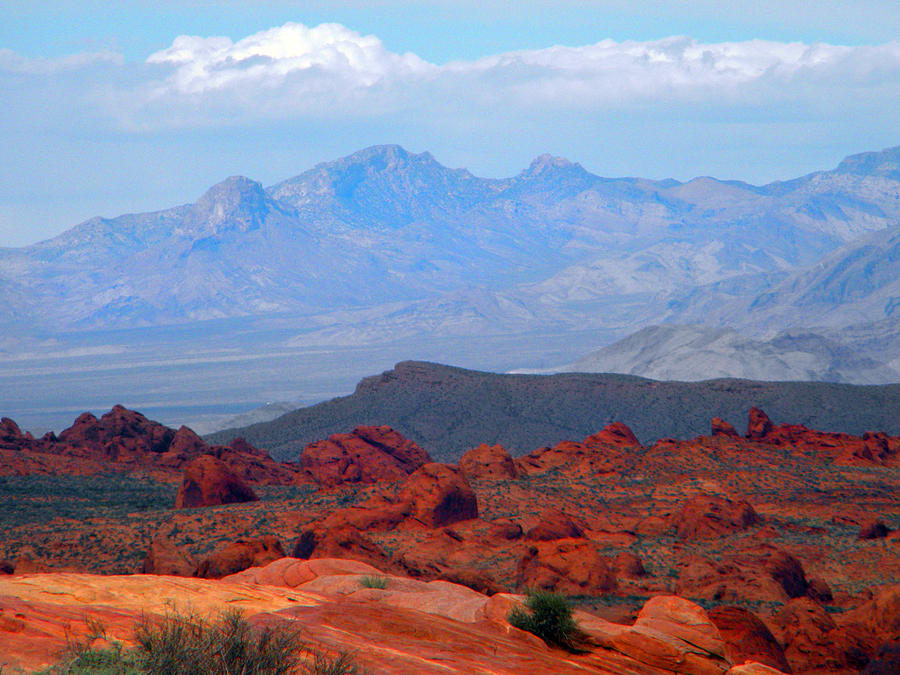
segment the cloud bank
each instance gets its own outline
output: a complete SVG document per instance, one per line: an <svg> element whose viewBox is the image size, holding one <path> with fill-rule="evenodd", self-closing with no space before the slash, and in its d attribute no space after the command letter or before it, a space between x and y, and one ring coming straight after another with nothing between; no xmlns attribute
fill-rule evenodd
<svg viewBox="0 0 900 675"><path fill-rule="evenodd" d="M160 67L164 73L131 93L129 109L138 117L145 111L158 124L205 123L220 119L247 119L312 114L346 115L373 114L443 103L481 105L605 109L689 101L728 104L766 103L810 96L810 86L822 94L900 84L900 41L874 46L786 43L759 40L706 44L684 36L645 42L603 40L593 45L503 53L473 61L461 61L440 65L429 63L414 54L392 53L374 36L364 36L336 23L311 28L295 22L232 42L229 38L180 36L168 48L151 55L146 63Z"/></svg>

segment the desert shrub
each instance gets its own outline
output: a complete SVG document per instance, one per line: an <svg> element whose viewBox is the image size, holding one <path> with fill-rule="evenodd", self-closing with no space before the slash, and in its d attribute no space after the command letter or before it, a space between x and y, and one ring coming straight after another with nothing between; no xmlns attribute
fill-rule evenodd
<svg viewBox="0 0 900 675"><path fill-rule="evenodd" d="M517 628L530 632L544 640L549 645L558 646L575 653L583 651L580 645L584 643L586 635L578 626L572 615L572 609L564 596L547 591L537 590L527 592L525 608L515 607L508 616L508 621Z"/></svg>
<svg viewBox="0 0 900 675"><path fill-rule="evenodd" d="M362 587L373 589L386 589L388 582L388 578L381 576L364 576L360 581Z"/></svg>
<svg viewBox="0 0 900 675"><path fill-rule="evenodd" d="M363 671L358 667L349 653L345 652L340 652L335 655L331 655L319 652L313 654L312 662L307 667L307 672L311 675L362 675Z"/></svg>
<svg viewBox="0 0 900 675"><path fill-rule="evenodd" d="M243 675L286 675L296 671L300 662L303 645L297 632L278 628L253 629L240 611L227 611L215 623L193 615L172 614L161 621L144 620L138 627L136 635L146 671L158 675L232 675L236 673Z"/></svg>

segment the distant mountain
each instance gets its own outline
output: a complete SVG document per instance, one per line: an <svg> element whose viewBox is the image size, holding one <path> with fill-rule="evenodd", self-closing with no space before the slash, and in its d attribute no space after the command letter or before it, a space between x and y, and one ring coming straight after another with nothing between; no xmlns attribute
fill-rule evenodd
<svg viewBox="0 0 900 675"><path fill-rule="evenodd" d="M280 459L296 459L305 444L361 425L390 425L441 461L455 461L465 451L481 443L500 443L518 455L564 439L579 440L615 421L626 421L641 441L648 444L661 437L683 438L709 433L711 417L719 416L742 429L750 407L756 405L767 411L773 420L804 424L812 428L859 434L867 430L884 430L892 434L900 433L900 385L872 386L803 382L761 382L727 379L693 383L656 381L627 375L570 373L551 375L501 375L421 362L403 362L380 375L362 379L353 394L294 411L269 422L217 432L206 437L209 442L224 443L238 435Z"/></svg>
<svg viewBox="0 0 900 675"><path fill-rule="evenodd" d="M900 374L884 363L859 354L857 350L820 335L811 333L781 334L770 340L757 340L746 337L734 330L697 325L685 326L659 325L643 329L625 338L591 353L573 363L543 372L623 373L660 380L697 381L726 377L768 381L820 381L862 384L883 384L900 381Z"/></svg>
<svg viewBox="0 0 900 675"><path fill-rule="evenodd" d="M485 179L440 165L429 153L412 154L397 146L376 146L315 168L266 189L246 177L232 177L211 188L197 202L156 212L90 220L50 240L21 249L0 249L0 304L8 323L33 325L47 331L164 325L213 319L356 310L388 303L427 303L468 288L503 296L519 317L530 314L534 328L546 317L570 327L581 325L601 308L615 308L624 329L643 326L672 303L671 294L745 278L780 279L859 236L900 223L900 180L897 173L898 148L848 158L836 169L761 187L703 177L688 182L601 178L564 159L541 155L521 174L507 179ZM427 320L418 330L430 332Z"/></svg>

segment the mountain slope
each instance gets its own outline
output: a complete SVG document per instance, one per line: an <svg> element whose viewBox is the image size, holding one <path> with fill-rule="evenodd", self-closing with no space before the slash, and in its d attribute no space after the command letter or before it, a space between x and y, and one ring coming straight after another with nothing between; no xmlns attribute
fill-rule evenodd
<svg viewBox="0 0 900 675"><path fill-rule="evenodd" d="M882 384L900 381L900 374L885 364L858 354L853 349L822 336L810 333L780 335L770 340L750 339L733 330L699 325L684 326L660 325L645 328L572 363L546 372L622 373L662 380L697 381L724 377L771 381L822 381L861 384Z"/></svg>
<svg viewBox="0 0 900 675"><path fill-rule="evenodd" d="M500 443L518 455L566 439L579 440L615 421L625 421L645 444L661 437L689 437L708 432L711 418L718 415L740 428L745 420L751 406L763 407L775 421L788 420L815 428L859 434L867 430L885 430L893 434L900 432L900 385L866 386L820 383L782 383L739 380L716 380L696 383L662 382L625 375L569 373L554 375L501 375L421 362L402 362L383 374L363 379L352 395L296 410L270 422L217 432L206 437L210 442L224 443L238 435L280 459L296 459L306 444L361 425L390 425L441 461L456 461L463 452L481 443Z"/></svg>
<svg viewBox="0 0 900 675"><path fill-rule="evenodd" d="M574 323L604 307L618 307L621 294L632 294L631 306L646 305L646 314L629 320L635 328L665 308L666 294L754 275L787 275L861 234L878 230L900 221L900 182L896 170L898 149L848 158L835 170L760 187L702 177L688 182L601 178L564 159L541 155L521 174L507 179L485 179L440 165L429 153L412 154L397 146L377 146L319 166L267 189L247 178L233 177L208 190L197 202L151 213L92 219L51 240L20 249L0 249L0 307L42 307L26 319L49 331L160 325L217 318L328 311L425 300L473 286L491 292L509 292L535 316L556 312Z"/></svg>

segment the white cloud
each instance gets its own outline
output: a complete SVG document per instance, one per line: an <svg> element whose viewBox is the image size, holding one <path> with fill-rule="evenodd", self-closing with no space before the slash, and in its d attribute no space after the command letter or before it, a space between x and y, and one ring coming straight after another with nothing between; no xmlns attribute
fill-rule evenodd
<svg viewBox="0 0 900 675"><path fill-rule="evenodd" d="M152 54L147 60L150 64L171 64L176 70L159 86L158 93L193 94L249 86L274 89L282 85L291 74L310 72L318 79L336 79L343 85L371 87L384 80L426 74L435 68L413 54L398 55L387 50L376 36L363 36L339 24L323 24L313 28L297 23L288 23L283 26L260 32L234 43L227 37L206 37L179 36L168 49Z"/></svg>
<svg viewBox="0 0 900 675"><path fill-rule="evenodd" d="M28 58L20 55L9 49L0 49L0 71L33 75L42 75L85 68L102 63L120 65L124 62L121 54L111 51L85 52L73 54L53 59L37 58Z"/></svg>
<svg viewBox="0 0 900 675"><path fill-rule="evenodd" d="M288 23L234 42L228 38L180 36L166 49L149 56L147 63L165 71L129 95L129 103L118 106L138 124L153 126L216 124L310 115L364 116L404 110L495 106L526 111L535 107L581 110L618 108L635 104L665 105L687 101L729 105L745 103L760 104L827 95L888 83L900 87L900 41L877 46L849 46L754 41L705 44L684 36L644 42L607 40L581 47L556 46L545 49L504 53L472 61L458 61L443 65L431 64L415 55L390 52L376 36L363 36L337 23L310 27L297 23Z"/></svg>

